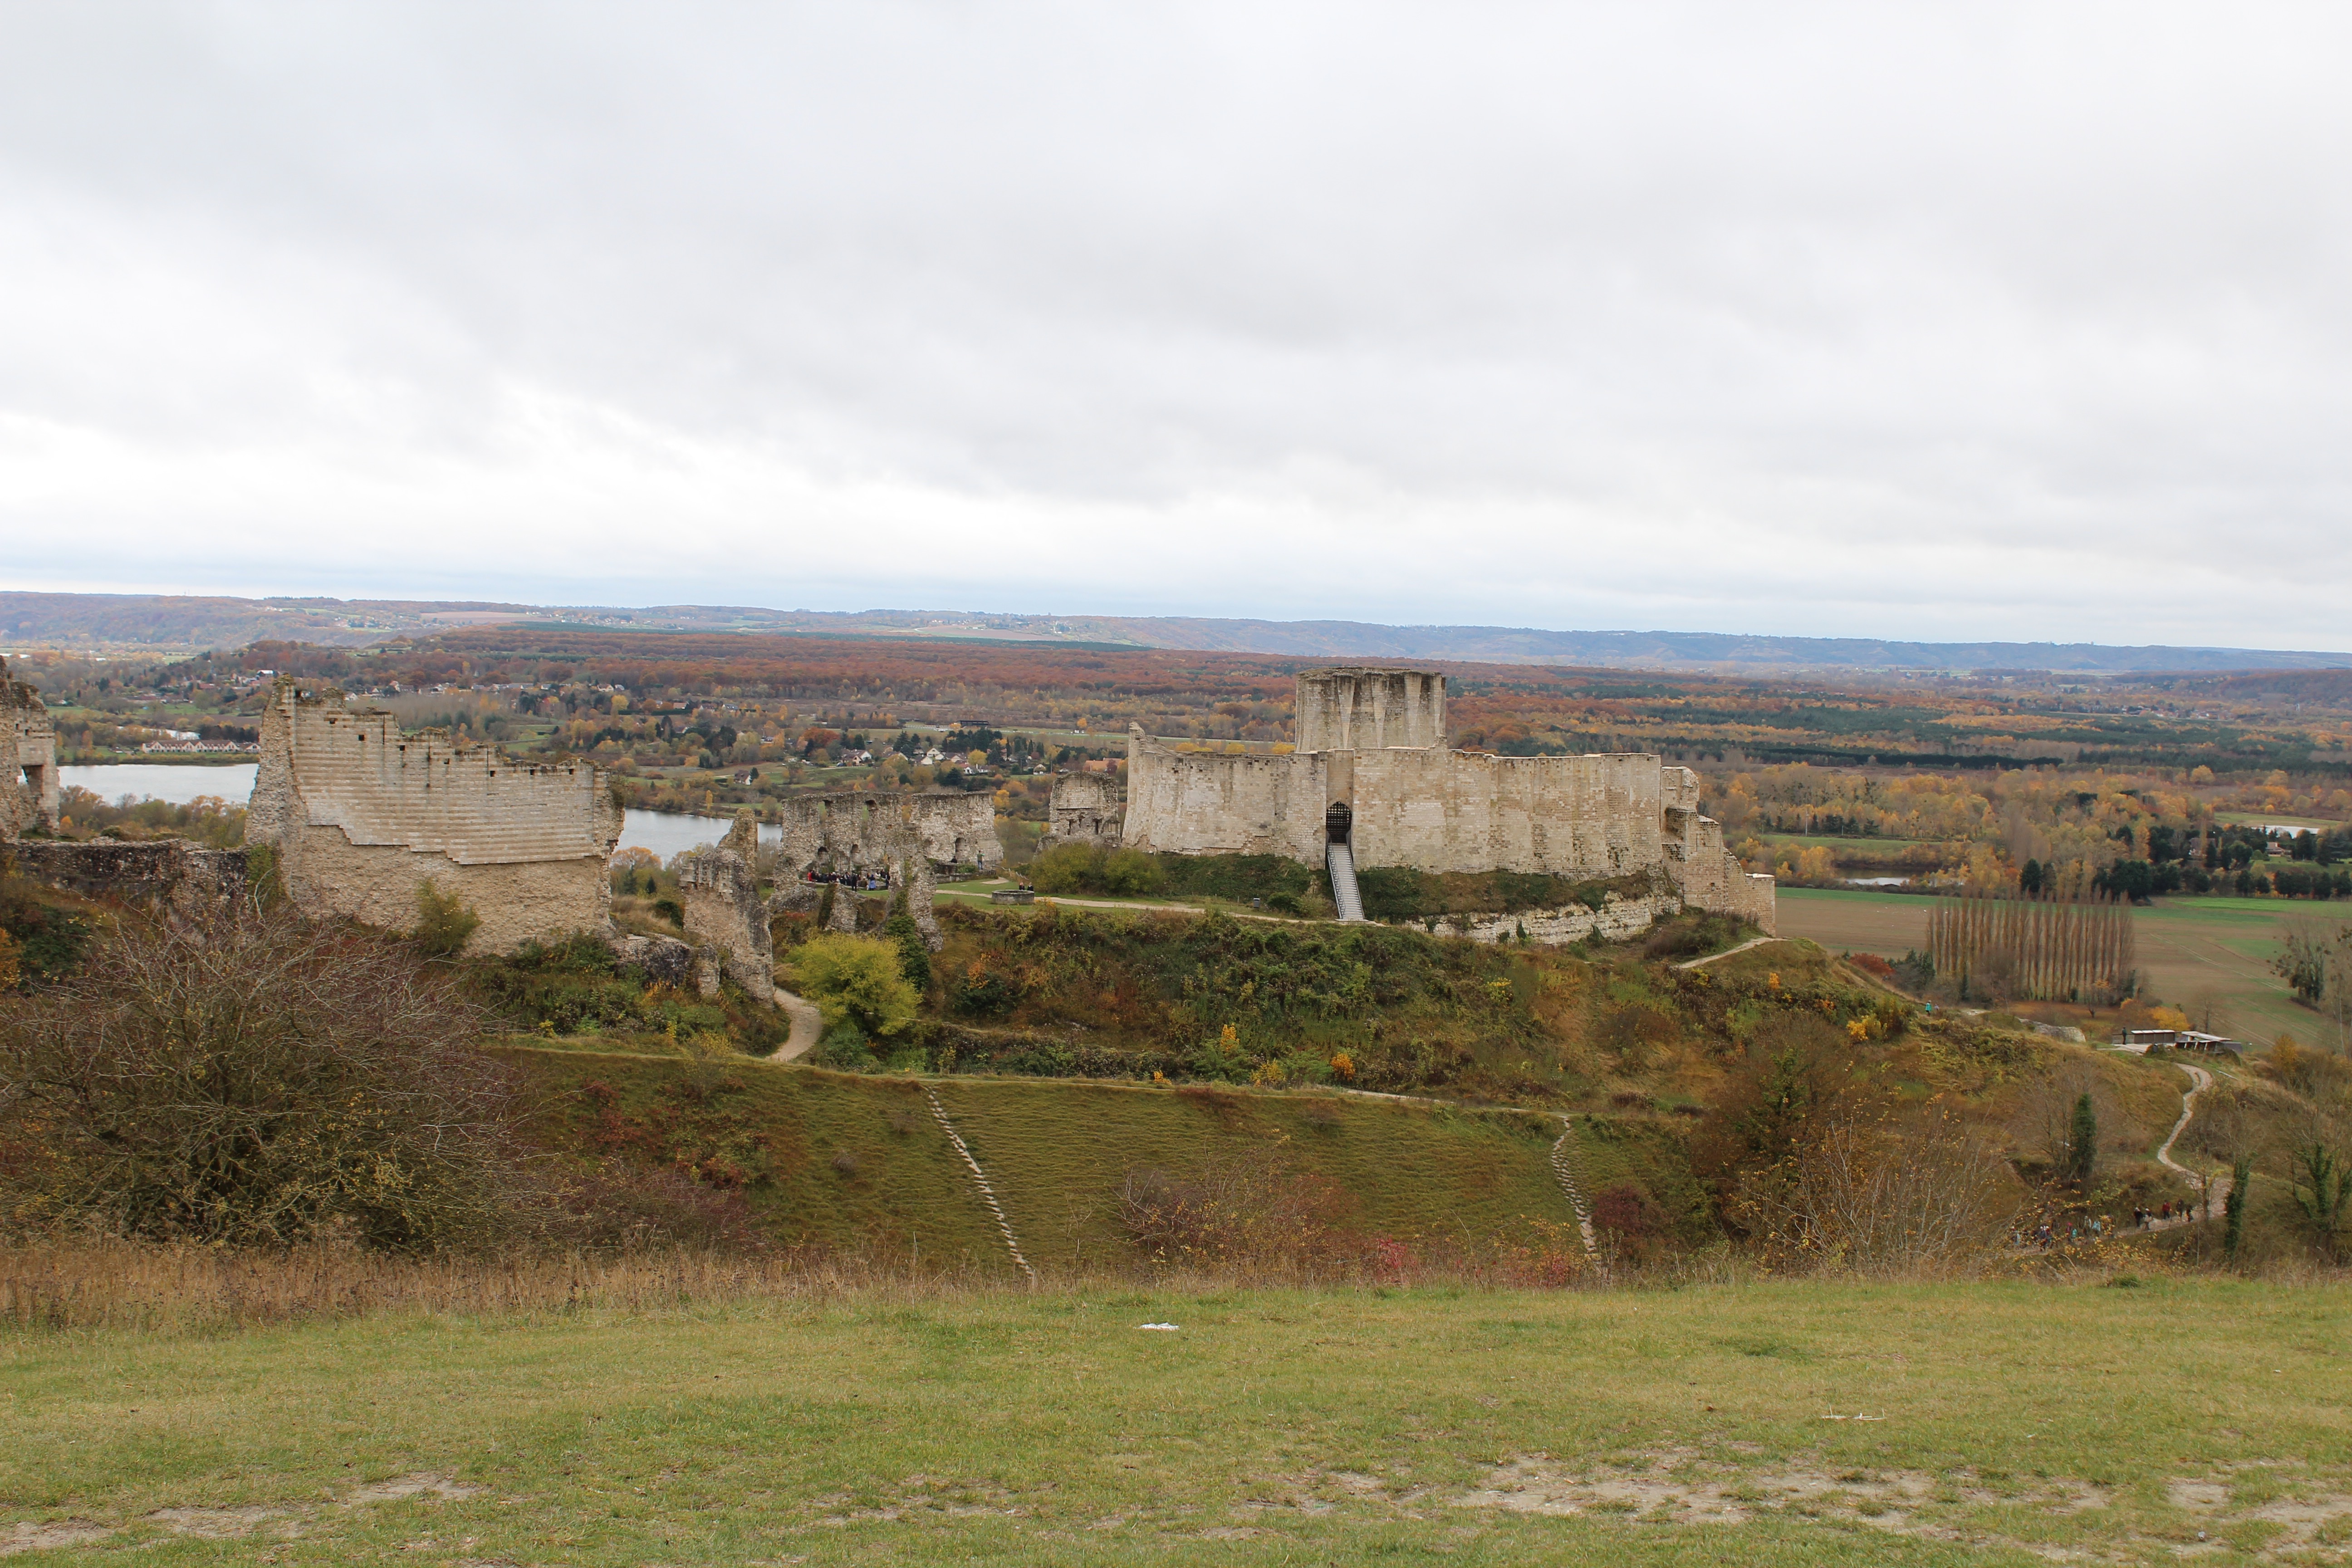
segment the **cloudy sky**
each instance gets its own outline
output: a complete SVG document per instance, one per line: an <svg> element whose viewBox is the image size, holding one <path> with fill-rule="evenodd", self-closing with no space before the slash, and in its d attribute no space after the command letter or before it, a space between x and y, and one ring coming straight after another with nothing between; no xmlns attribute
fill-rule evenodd
<svg viewBox="0 0 2352 1568"><path fill-rule="evenodd" d="M0 586L1221 615L1938 637L2034 637L2352 648L2352 10L2340 5L958 5L29 4L0 8Z"/></svg>

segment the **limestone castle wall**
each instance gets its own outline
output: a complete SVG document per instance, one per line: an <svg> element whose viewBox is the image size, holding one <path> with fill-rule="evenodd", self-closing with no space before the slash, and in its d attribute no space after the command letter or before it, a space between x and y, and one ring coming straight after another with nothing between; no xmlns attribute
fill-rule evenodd
<svg viewBox="0 0 2352 1568"><path fill-rule="evenodd" d="M35 827L55 829L58 821L59 792L54 723L35 687L11 678L5 659L0 659L0 839L9 839Z"/></svg>
<svg viewBox="0 0 2352 1568"><path fill-rule="evenodd" d="M1298 752L1444 747L1447 735L1444 710L1445 677L1435 672L1407 669L1341 668L1302 672L1295 681L1294 735Z"/></svg>
<svg viewBox="0 0 2352 1568"><path fill-rule="evenodd" d="M1434 672L1343 669L1302 673L1297 683L1299 751L1286 755L1178 752L1130 729L1122 843L1139 849L1192 854L1275 854L1319 866L1326 851L1328 815L1344 809L1354 861L1359 868L1397 866L1435 872L1535 871L1578 879L1662 873L1688 906L1738 915L1774 931L1775 891L1772 878L1749 875L1727 850L1719 826L1700 814L1697 775L1645 752L1508 758L1452 750L1443 745L1444 678ZM1580 919L1564 912L1545 928L1565 931ZM1628 910L1613 919L1647 921L1650 912Z"/></svg>
<svg viewBox="0 0 2352 1568"><path fill-rule="evenodd" d="M1681 887L1685 902L1692 907L1736 915L1757 925L1765 934L1777 934L1777 885L1773 876L1749 873L1727 849L1720 825L1697 812L1698 781L1689 769L1672 767L1662 770L1668 782L1664 841L1669 871Z"/></svg>
<svg viewBox="0 0 2352 1568"><path fill-rule="evenodd" d="M1122 843L1138 849L1191 854L1271 854L1321 865L1324 850L1325 771L1322 754L1232 754L1178 752L1162 747L1135 728L1129 734Z"/></svg>
<svg viewBox="0 0 2352 1568"><path fill-rule="evenodd" d="M918 795L837 792L793 797L782 804L781 861L787 874L795 877L812 868L824 872L881 869L917 853L935 865L971 864L985 869L1001 865L1004 854L996 834L992 796L987 794L941 791Z"/></svg>
<svg viewBox="0 0 2352 1568"><path fill-rule="evenodd" d="M1332 754L1325 771L1337 773L1343 757L1351 774L1352 844L1359 866L1408 866L1433 871L1522 871L1577 878L1616 877L1661 868L1664 858L1659 833L1660 784L1657 758L1638 754L1507 758L1438 748Z"/></svg>
<svg viewBox="0 0 2352 1568"><path fill-rule="evenodd" d="M1071 843L1116 847L1120 843L1124 809L1122 784L1114 776L1101 773L1072 773L1056 775L1053 784L1049 805L1048 830L1043 847Z"/></svg>
<svg viewBox="0 0 2352 1568"><path fill-rule="evenodd" d="M310 916L347 916L394 930L416 923L418 883L428 879L470 904L481 919L474 944L496 952L581 931L609 935L610 889L605 868L623 821L600 770L588 763L517 764L495 746L456 743L439 730L403 736L393 716L302 693L281 678L265 711L260 760L247 818L247 842L274 847L286 889L296 907Z"/></svg>

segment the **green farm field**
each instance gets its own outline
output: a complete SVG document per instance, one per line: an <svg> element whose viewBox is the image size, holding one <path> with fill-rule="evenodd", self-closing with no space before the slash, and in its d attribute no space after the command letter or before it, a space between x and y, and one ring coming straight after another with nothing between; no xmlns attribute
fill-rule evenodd
<svg viewBox="0 0 2352 1568"><path fill-rule="evenodd" d="M2173 1005L2189 1005L2210 991L2221 1004L2227 1029L2265 1044L2286 1031L2305 1043L2335 1044L2323 1037L2326 1026L2315 1013L2296 1004L2286 986L2268 967L2286 922L2299 919L2327 921L2334 906L2297 900L2168 897L2134 911L2137 953L2147 988L2155 997ZM1779 925L1781 935L1811 939L1833 952L1872 952L1892 958L1925 945L1926 924L1934 901L1927 897L1839 889L1782 889L1779 894Z"/></svg>
<svg viewBox="0 0 2352 1568"><path fill-rule="evenodd" d="M38 1563L333 1563L382 1561L467 1564L1356 1563L1842 1565L2347 1562L2352 1544L2352 1405L2341 1288L2153 1279L2132 1290L2082 1284L1877 1286L1793 1282L1661 1291L892 1289L659 1310L474 1316L416 1312L230 1332L9 1331L0 1342L10 1441L0 1448L0 1548Z"/></svg>

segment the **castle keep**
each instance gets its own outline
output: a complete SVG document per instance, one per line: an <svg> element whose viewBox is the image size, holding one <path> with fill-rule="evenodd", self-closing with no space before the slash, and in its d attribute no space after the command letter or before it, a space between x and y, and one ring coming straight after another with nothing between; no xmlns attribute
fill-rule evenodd
<svg viewBox="0 0 2352 1568"><path fill-rule="evenodd" d="M1774 881L1747 872L1726 849L1719 826L1699 813L1697 775L1645 752L1509 758L1446 748L1444 675L1431 671L1333 668L1297 677L1294 753L1199 753L1171 749L1131 729L1121 843L1139 849L1192 854L1272 854L1332 868L1335 897L1348 914L1355 866L1405 867L1433 872L1535 871L1580 880L1650 874L1671 883L1685 905L1748 918L1768 932L1774 929Z"/></svg>
<svg viewBox="0 0 2352 1568"><path fill-rule="evenodd" d="M305 913L343 915L390 929L415 924L420 883L430 880L475 908L481 919L475 943L496 952L574 931L608 932L611 892L605 868L623 821L600 770L586 763L520 765L489 745L460 745L436 729L403 736L394 718L298 691L290 679L280 679L264 717L260 761L247 818L247 842L274 847L288 894Z"/></svg>

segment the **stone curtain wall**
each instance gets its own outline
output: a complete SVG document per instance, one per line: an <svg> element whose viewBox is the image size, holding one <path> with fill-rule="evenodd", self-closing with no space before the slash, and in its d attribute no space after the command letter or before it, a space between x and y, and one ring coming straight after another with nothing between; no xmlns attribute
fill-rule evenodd
<svg viewBox="0 0 2352 1568"><path fill-rule="evenodd" d="M482 920L474 942L486 949L508 952L528 940L552 940L573 931L610 934L610 889L604 870L622 823L600 770L585 763L537 766L515 763L492 745L458 745L439 730L403 737L394 717L304 695L282 679L265 714L261 754L247 820L248 842L274 846L288 894L305 914L347 916L393 930L415 924L418 884L428 879L470 904Z"/></svg>
<svg viewBox="0 0 2352 1568"><path fill-rule="evenodd" d="M1734 915L1755 923L1765 934L1777 934L1777 890L1774 878L1748 872L1727 847L1719 823L1698 813L1699 787L1696 774L1685 767L1662 768L1664 789L1664 842L1668 869L1681 888L1689 907Z"/></svg>
<svg viewBox="0 0 2352 1568"><path fill-rule="evenodd" d="M1433 672L1337 668L1301 674L1297 688L1298 752L1286 755L1173 752L1131 727L1122 842L1139 849L1194 854L1274 854L1316 865L1324 860L1326 808L1339 803L1350 807L1353 857L1358 867L1407 867L1433 872L1537 871L1581 879L1660 872L1673 880L1687 906L1740 916L1772 932L1776 917L1773 879L1748 874L1727 850L1719 825L1699 814L1696 774L1643 752L1510 759L1444 747L1444 678ZM1538 921L1549 932L1593 929L1583 917L1562 911ZM1612 921L1649 921L1647 908L1601 919L1604 935ZM1072 796L1072 825L1084 820Z"/></svg>
<svg viewBox="0 0 2352 1568"><path fill-rule="evenodd" d="M1275 854L1319 866L1324 857L1326 807L1334 801L1349 802L1353 812L1352 843L1359 866L1401 866L1433 871L1539 871L1582 878L1626 875L1663 868L1657 759L1642 754L1519 759L1436 750L1244 755L1171 752L1138 731L1130 732L1125 843L1133 848L1185 853Z"/></svg>
<svg viewBox="0 0 2352 1568"><path fill-rule="evenodd" d="M1443 748L1448 741L1444 713L1445 677L1435 672L1405 669L1330 668L1301 672L1295 683L1294 736L1298 752L1363 751L1396 747Z"/></svg>
<svg viewBox="0 0 2352 1568"><path fill-rule="evenodd" d="M28 683L12 679L5 660L0 658L0 839L12 838L34 827L55 828L58 821L59 792L53 721L37 690Z"/></svg>
<svg viewBox="0 0 2352 1568"><path fill-rule="evenodd" d="M1120 782L1111 775L1074 773L1055 776L1049 803L1049 827L1045 846L1073 843L1115 847L1120 843L1123 815L1123 793Z"/></svg>
<svg viewBox="0 0 2352 1568"><path fill-rule="evenodd" d="M917 852L934 865L971 864L987 869L1001 865L1004 854L996 835L992 795L944 791L920 795L888 795L863 792L839 792L792 798L782 803L781 854L790 875L798 876L812 868L824 872L881 870Z"/></svg>
<svg viewBox="0 0 2352 1568"><path fill-rule="evenodd" d="M1450 750L1357 752L1352 758L1352 843L1358 866L1400 866L1441 872L1508 870L1590 879L1630 875L1663 868L1658 759L1642 753L1512 759Z"/></svg>
<svg viewBox="0 0 2352 1568"><path fill-rule="evenodd" d="M1322 755L1228 754L1173 752L1130 728L1122 843L1142 850L1197 854L1274 854L1320 866L1324 852L1325 769Z"/></svg>

